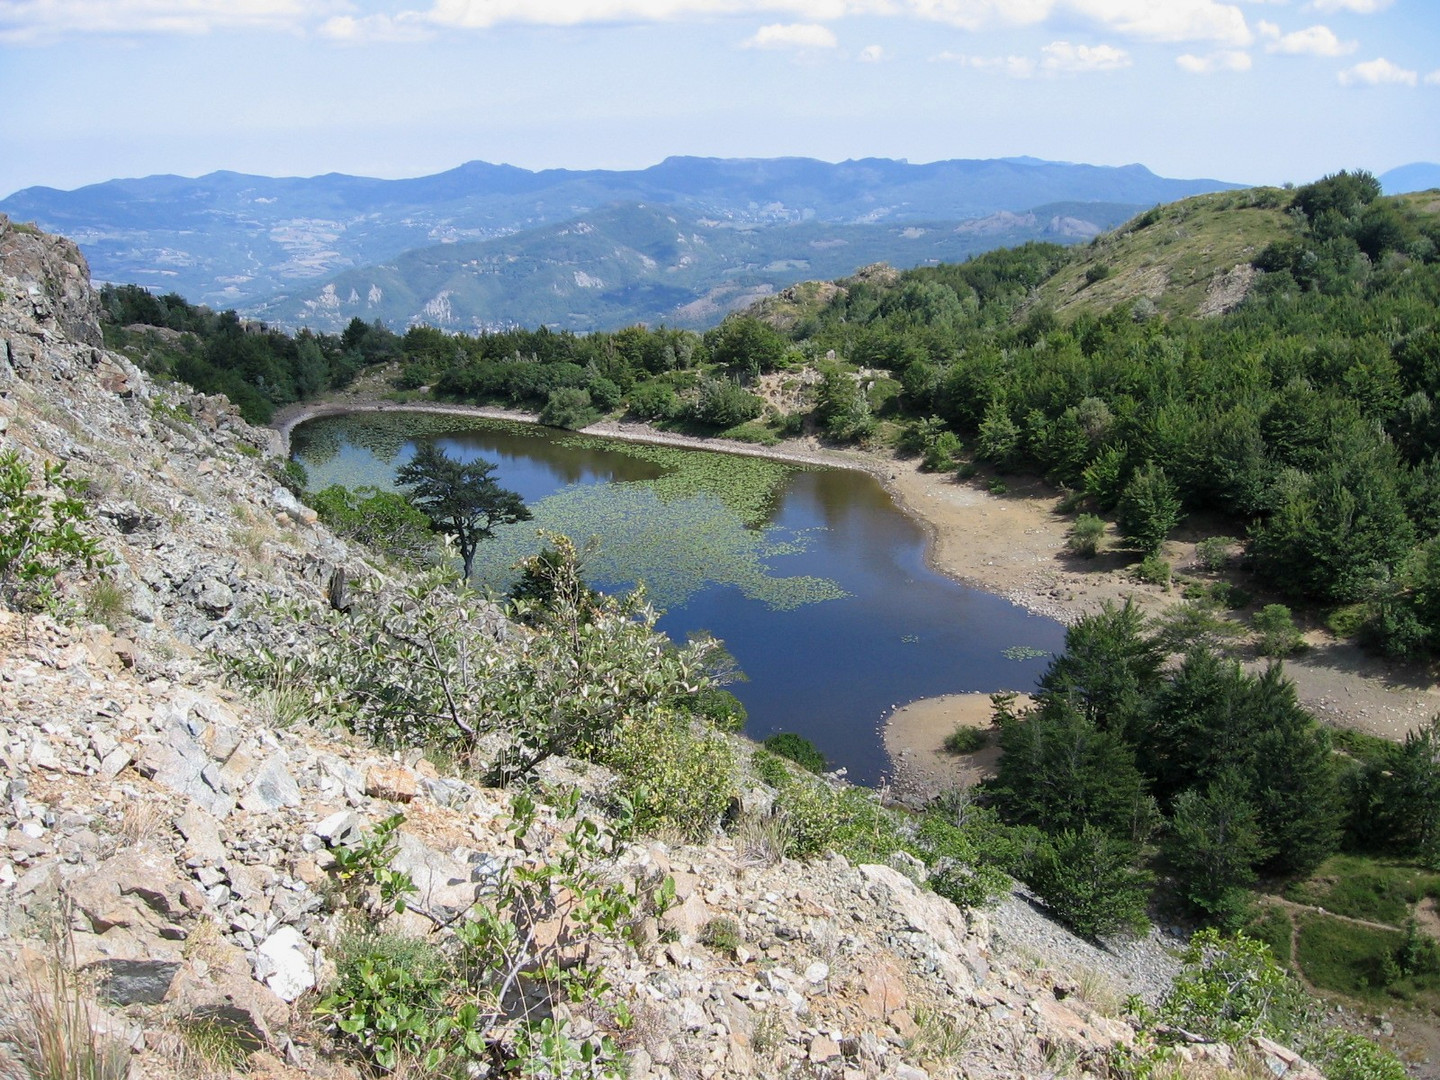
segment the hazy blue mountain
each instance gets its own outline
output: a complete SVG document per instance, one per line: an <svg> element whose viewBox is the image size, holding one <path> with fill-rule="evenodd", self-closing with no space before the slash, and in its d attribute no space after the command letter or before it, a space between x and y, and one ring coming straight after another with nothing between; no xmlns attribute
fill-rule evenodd
<svg viewBox="0 0 1440 1080"><path fill-rule="evenodd" d="M0 212L70 236L81 244L97 278L177 291L193 301L250 311L269 296L352 269L393 260L403 252L434 244L487 240L564 221L619 202L670 205L703 221L750 226L807 223L850 225L956 221L1065 201L1148 205L1233 186L1216 180L1166 180L1138 164L1117 168L1024 159L947 161L918 165L883 158L831 163L802 158L735 160L675 156L642 171L530 170L475 161L433 176L392 181L336 174L304 178L274 178L219 171L196 179L168 175L110 181L70 191L31 187L0 201Z"/></svg>
<svg viewBox="0 0 1440 1080"><path fill-rule="evenodd" d="M280 295L257 307L254 313L269 322L335 331L356 317L401 328L414 322L467 331L542 324L579 331L617 328L637 321L708 327L728 312L803 279L828 279L846 275L859 266L882 261L901 267L960 260L979 252L1032 239L1066 242L1082 241L1133 216L1143 207L1134 204L1054 203L1023 214L1004 212L967 221L845 224L814 221L757 225L703 218L673 205L621 202L569 220L496 239L428 246L370 267L346 271L327 282Z"/></svg>
<svg viewBox="0 0 1440 1080"><path fill-rule="evenodd" d="M1385 194L1394 195L1440 188L1440 164L1424 162L1417 162L1397 167L1384 173L1379 177Z"/></svg>

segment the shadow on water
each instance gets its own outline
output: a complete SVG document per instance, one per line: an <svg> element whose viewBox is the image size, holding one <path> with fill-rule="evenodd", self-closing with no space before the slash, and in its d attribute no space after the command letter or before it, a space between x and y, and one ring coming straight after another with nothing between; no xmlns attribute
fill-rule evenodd
<svg viewBox="0 0 1440 1080"><path fill-rule="evenodd" d="M868 474L841 470L791 471L773 502L762 536L777 541L763 551L763 572L774 577L826 579L846 595L784 609L753 598L732 581L702 580L664 614L659 626L678 641L702 629L723 639L749 680L729 687L749 710L748 734L758 739L780 731L795 731L814 741L831 762L859 782L877 784L889 770L879 726L894 705L941 694L1031 688L1063 641L1063 626L937 574L925 565L925 534ZM576 487L649 481L663 472L655 463L594 444L562 445L547 432L497 431L478 425L471 430L432 434L451 455L495 461L500 483L520 492L540 517L538 504ZM413 441L368 448L346 427L364 421L358 416L330 420L328 460L307 461L304 438L297 440L297 455L311 470L312 489L332 483L388 485L396 466L414 454ZM600 588L627 588L635 583L623 569L592 582ZM707 574L706 561L672 551L669 560ZM688 506L687 513L726 514L719 499ZM1017 646L1043 651L1043 657L1009 660L1003 652ZM533 543L534 525L525 527L524 542Z"/></svg>

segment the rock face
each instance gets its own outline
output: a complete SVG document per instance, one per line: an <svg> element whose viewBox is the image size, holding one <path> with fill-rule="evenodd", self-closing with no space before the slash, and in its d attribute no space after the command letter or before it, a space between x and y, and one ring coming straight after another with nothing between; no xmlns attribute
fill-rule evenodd
<svg viewBox="0 0 1440 1080"><path fill-rule="evenodd" d="M108 572L125 600L110 629L0 613L0 1012L12 1009L46 934L58 931L97 990L96 1023L126 1035L135 1077L175 1075L166 1032L185 1019L222 1022L247 1048L284 1058L295 1075L352 1075L328 1059L307 1016L315 994L332 976L337 923L329 865L395 812L405 813L392 864L415 882L404 925L428 934L484 896L502 867L552 859L556 830L545 823L516 840L506 829L509 795L441 774L417 755L384 753L333 731L275 726L272 709L225 686L212 656L287 645L284 634L255 614L257 602L280 597L320 602L334 569L368 570L362 557L294 507L261 456L268 442L221 399L155 386L122 357L103 351L83 261L72 245L0 223L0 441L30 461L61 460L90 481L96 530L115 560ZM1057 1059L1072 1062L1077 1076L1100 1068L1108 1049L1131 1038L1112 1005L1132 989L1155 1001L1174 967L1154 941L1109 953L1073 939L1017 898L988 913L966 915L917 883L924 868L783 861L759 865L723 836L704 846L631 845L610 871L646 889L668 874L675 883L675 905L635 927L634 942L592 956L630 1005L635 1022L622 1034L634 1080L797 1075L832 1079L1053 1076ZM62 579L61 589L83 605L84 582Z"/></svg>

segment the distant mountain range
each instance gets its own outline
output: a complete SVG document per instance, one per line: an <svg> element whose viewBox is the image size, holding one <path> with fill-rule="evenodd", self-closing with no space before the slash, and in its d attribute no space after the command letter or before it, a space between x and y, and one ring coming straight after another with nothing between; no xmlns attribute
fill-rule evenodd
<svg viewBox="0 0 1440 1080"><path fill-rule="evenodd" d="M110 181L67 192L35 186L0 201L0 212L79 241L97 279L135 283L285 323L329 326L358 314L400 325L419 320L462 328L543 321L584 329L654 318L713 318L740 298L815 276L834 276L879 259L905 265L964 255L1033 237L1080 240L1140 207L1237 186L1219 181L1162 179L1139 164L1116 168L1028 159L956 160L916 165L884 158L830 163L801 158L743 160L675 157L641 171L528 170L476 161L433 176L388 181L333 174L308 178L275 178L220 172L194 179L172 176Z"/></svg>
<svg viewBox="0 0 1440 1080"><path fill-rule="evenodd" d="M964 222L859 224L805 223L739 226L659 204L620 203L566 221L493 240L437 245L407 252L385 263L344 272L320 286L282 294L256 307L253 313L271 323L340 330L354 317L400 326L417 323L470 332L520 325L583 331L614 328L639 321L701 328L719 321L725 313L805 279L841 277L863 265L880 262L906 267L942 261L957 261L992 248L1038 239L1064 243L1085 240L1130 218L1144 207L1130 204L1052 204L1024 214L1004 212Z"/></svg>
<svg viewBox="0 0 1440 1080"><path fill-rule="evenodd" d="M1440 164L1424 162L1417 162L1398 167L1381 174L1379 178L1385 194L1392 195L1423 191L1440 188Z"/></svg>

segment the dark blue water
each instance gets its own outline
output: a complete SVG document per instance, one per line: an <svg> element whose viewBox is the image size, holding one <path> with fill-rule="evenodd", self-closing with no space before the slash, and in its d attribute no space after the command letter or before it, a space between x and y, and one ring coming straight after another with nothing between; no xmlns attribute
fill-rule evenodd
<svg viewBox="0 0 1440 1080"><path fill-rule="evenodd" d="M844 767L853 781L874 784L889 771L879 726L894 705L941 694L1030 688L1063 644L1064 627L990 594L955 583L924 565L925 536L870 475L844 470L794 472L773 506L769 527L806 532L806 550L766 560L775 575L812 575L835 580L850 596L782 611L745 597L735 586L710 585L665 613L659 626L677 641L700 629L721 637L749 679L729 687L749 710L748 734L758 739L780 731L795 731L814 741L834 767ZM621 453L559 446L540 429L534 435L479 430L437 439L450 456L496 461L498 481L534 503L572 484L597 484L654 477L658 467ZM385 484L397 465L414 453L411 443L390 457L349 442L340 420L340 435L339 451L321 465L306 459L304 427L296 432L296 454L312 472L312 488L332 482ZM1043 650L1046 656L1020 660L1006 659L1003 651L1016 647ZM634 581L591 581L605 590L629 588Z"/></svg>

